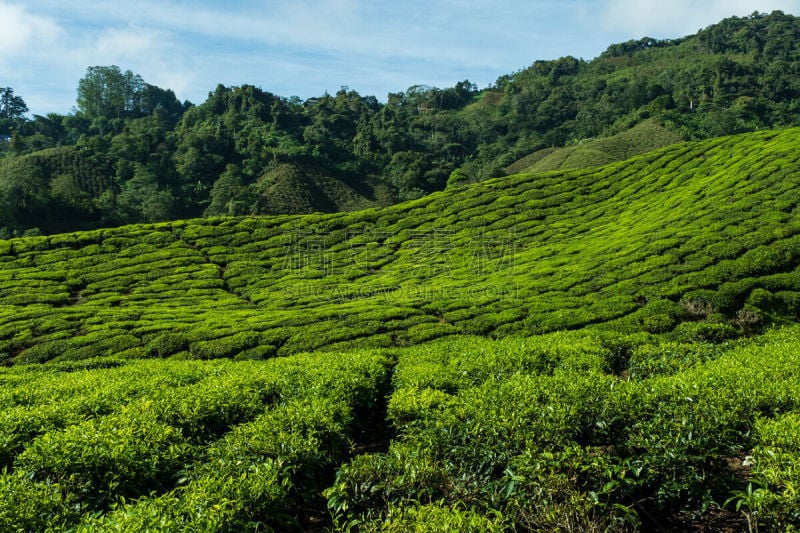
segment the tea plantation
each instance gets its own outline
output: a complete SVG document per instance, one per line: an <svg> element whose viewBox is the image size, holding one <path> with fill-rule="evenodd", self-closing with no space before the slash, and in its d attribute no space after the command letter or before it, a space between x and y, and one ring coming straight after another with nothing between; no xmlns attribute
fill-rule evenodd
<svg viewBox="0 0 800 533"><path fill-rule="evenodd" d="M411 531L569 531L800 528L800 329L793 325L800 314L800 129L785 129L674 145L608 166L517 175L439 193L387 208L329 215L201 219L0 241L0 527L0 531L279 531L292 530Z"/></svg>

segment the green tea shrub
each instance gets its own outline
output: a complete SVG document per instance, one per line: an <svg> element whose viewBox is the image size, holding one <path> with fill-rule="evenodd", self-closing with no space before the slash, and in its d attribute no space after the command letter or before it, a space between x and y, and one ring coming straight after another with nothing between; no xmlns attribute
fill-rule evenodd
<svg viewBox="0 0 800 533"><path fill-rule="evenodd" d="M346 524L356 520L383 518L385 512L389 506L399 506L409 502L425 505L438 501L447 493L447 479L442 467L431 454L430 450L419 448L412 444L394 442L387 454L361 454L338 469L335 482L324 493L331 511L337 524Z"/></svg>
<svg viewBox="0 0 800 533"><path fill-rule="evenodd" d="M139 345L140 340L134 336L127 333L114 334L118 332L104 331L98 331L87 334L81 337L77 337L68 342L66 347L59 356L53 358L53 360L76 360L106 356L112 356Z"/></svg>
<svg viewBox="0 0 800 533"><path fill-rule="evenodd" d="M192 384L204 377L202 369L181 365L172 364L167 372L151 363L145 366L137 363L123 365L112 359L101 358L78 361L68 361L43 367L38 380L29 379L12 389L11 396L13 403L0 410L0 464L9 465L25 445L44 433L82 423L90 418L98 417L115 412L136 398L151 396Z"/></svg>
<svg viewBox="0 0 800 533"><path fill-rule="evenodd" d="M202 531L232 532L264 530L264 524L259 523L253 513L251 502L257 503L259 510L273 518L273 525L284 527L293 527L282 502L287 498L289 481L283 474L280 461L267 460L257 464L252 464L244 475L205 478L166 494L142 498L130 503L125 500L111 512L86 516L74 530L81 533L93 533L99 531L165 531L187 533Z"/></svg>
<svg viewBox="0 0 800 533"><path fill-rule="evenodd" d="M743 306L748 296L755 287L756 282L754 278L746 278L735 282L727 282L722 284L717 291L715 303L718 309L725 314L731 315Z"/></svg>
<svg viewBox="0 0 800 533"><path fill-rule="evenodd" d="M143 409L155 409L159 420L180 429L181 434L196 441L204 441L221 434L237 424L252 420L280 395L280 388L274 376L256 373L249 376L218 376L214 379L207 379L189 388L179 388L166 391L152 398L158 402L151 405L146 402L139 407Z"/></svg>
<svg viewBox="0 0 800 533"><path fill-rule="evenodd" d="M759 287L752 290L746 301L747 304L767 312L774 310L776 303L776 298L771 292L765 289Z"/></svg>
<svg viewBox="0 0 800 533"><path fill-rule="evenodd" d="M596 449L571 445L560 449L544 451L527 450L513 459L505 470L501 485L504 489L502 495L506 500L502 513L508 522L531 531L628 531L637 529L640 524L633 506L620 503L627 500L633 485L627 476L626 467L615 463L614 459Z"/></svg>
<svg viewBox="0 0 800 533"><path fill-rule="evenodd" d="M85 370L107 369L120 367L125 364L123 356L119 355L116 357L101 357L76 361L63 361L50 365L55 369L61 372L73 372Z"/></svg>
<svg viewBox="0 0 800 533"><path fill-rule="evenodd" d="M686 370L698 364L712 360L720 355L725 347L717 347L705 343L700 339L692 339L686 340L682 339L678 342L667 342L655 344L644 344L635 348L632 352L629 361L628 370L632 379L640 380L658 376L672 375ZM685 325L693 325L698 323L687 322L680 324L679 328ZM732 327L728 326L733 332L736 336L736 332Z"/></svg>
<svg viewBox="0 0 800 533"><path fill-rule="evenodd" d="M198 341L191 343L189 348L194 357L201 359L230 358L248 349L256 346L260 342L260 337L257 333L242 332L231 336L205 341Z"/></svg>
<svg viewBox="0 0 800 533"><path fill-rule="evenodd" d="M644 330L651 333L664 333L672 330L677 324L679 320L686 318L687 313L685 309L678 304L669 300L655 300L647 303L637 314Z"/></svg>
<svg viewBox="0 0 800 533"><path fill-rule="evenodd" d="M136 412L130 409L124 409L117 413L68 427L61 431L48 432L32 441L15 461L15 469L40 482L57 483L70 493L90 503L93 508L107 504L118 495L129 497L146 495L156 487L170 487L174 482L174 476L195 452L177 429L156 420L152 412Z"/></svg>
<svg viewBox="0 0 800 533"><path fill-rule="evenodd" d="M202 477L219 477L222 470L227 476L238 477L252 465L271 460L278 460L292 466L290 471L292 482L290 492L296 506L313 504L318 499L321 489L333 480L333 467L341 462L346 456L348 427L351 423L350 405L333 395L291 402L268 411L251 423L238 426L227 436L209 447L207 464L196 472ZM258 501L250 501L249 506L258 506Z"/></svg>
<svg viewBox="0 0 800 533"><path fill-rule="evenodd" d="M604 372L619 375L623 374L628 369L632 355L637 348L648 342L648 337L644 335L639 335L619 333L612 331L601 331L596 333L593 339L601 350L599 355L603 363L601 368Z"/></svg>
<svg viewBox="0 0 800 533"><path fill-rule="evenodd" d="M402 428L404 424L408 423L414 420L425 418L428 411L444 408L452 398L452 395L442 390L426 387L421 389L416 387L404 387L395 391L390 398L388 408L388 420L397 428Z"/></svg>
<svg viewBox="0 0 800 533"><path fill-rule="evenodd" d="M778 291L774 294L776 303L782 310L786 314L791 317L800 318L800 292L796 291Z"/></svg>
<svg viewBox="0 0 800 533"><path fill-rule="evenodd" d="M233 358L236 360L260 360L267 359L276 355L277 347L269 344L260 344L260 345L244 350Z"/></svg>
<svg viewBox="0 0 800 533"><path fill-rule="evenodd" d="M489 509L504 502L508 496L502 469L514 458L527 449L538 451L556 448L588 436L602 407L602 399L613 379L595 375L588 377L556 373L552 376L535 376L513 373L503 380L490 379L498 369L489 369L488 379L479 386L464 385L455 395L429 389L417 389L395 394L389 406L389 418L395 423L403 438L391 443L388 453L359 456L341 469L334 487L326 493L330 505L342 523L363 518L375 518L372 513L384 513L392 506L405 506L413 502L429 504L441 501L451 504L467 500L476 509ZM401 383L407 383L412 376L405 372Z"/></svg>
<svg viewBox="0 0 800 533"><path fill-rule="evenodd" d="M163 529L171 531L235 531L292 530L301 528L297 518L310 506L319 506L321 490L333 482L335 465L343 461L348 449L348 437L356 429L352 412L360 406L373 409L376 396L382 394L388 379L387 361L374 353L361 352L346 355L324 354L271 360L265 363L238 363L221 365L217 370L231 373L227 393L235 394L249 378L255 387L258 380L273 380L273 387L281 390L283 401L266 407L256 418L237 426L206 448L201 461L182 471L176 488L164 494L155 494L131 502L123 501L104 515L86 516L77 531ZM218 403L225 391L212 398L208 391L199 391L196 399L211 398L210 403ZM252 390L241 395L254 396Z"/></svg>
<svg viewBox="0 0 800 533"><path fill-rule="evenodd" d="M76 504L75 499L64 493L58 484L38 483L20 475L3 470L0 474L0 530L9 532L30 531L64 530L79 517L80 506Z"/></svg>
<svg viewBox="0 0 800 533"><path fill-rule="evenodd" d="M449 324L436 322L424 323L413 326L408 329L408 342L412 344L420 343L444 336L457 334L461 331L454 326Z"/></svg>
<svg viewBox="0 0 800 533"><path fill-rule="evenodd" d="M38 343L23 351L16 359L16 363L20 364L41 363L45 362L60 356L68 349L70 343L66 340L56 340L54 341Z"/></svg>
<svg viewBox="0 0 800 533"><path fill-rule="evenodd" d="M733 405L724 394L703 393L692 385L680 383L677 378L671 386L664 383L651 391L635 387L624 401L629 408L636 411L620 415L619 419L629 426L621 432L625 436L616 451L636 471L637 498L653 498L659 507L680 506L700 508L713 502L717 491L725 492L726 473L729 469L725 458L737 456L747 444L748 427L745 407ZM644 382L642 387L653 387L650 383Z"/></svg>
<svg viewBox="0 0 800 533"><path fill-rule="evenodd" d="M800 449L800 413L792 412L774 419L760 419L757 424L758 444L753 450L748 462L752 463L751 470L751 485L748 490L739 492L734 499L737 503L737 507L747 511L756 525L763 525L770 530L779 530L790 531L800 528Z"/></svg>
<svg viewBox="0 0 800 533"><path fill-rule="evenodd" d="M681 342L706 342L719 343L734 339L739 336L739 332L731 325L727 323L717 322L682 322L673 330L672 335L675 339Z"/></svg>
<svg viewBox="0 0 800 533"><path fill-rule="evenodd" d="M463 506L419 505L412 504L405 506L390 506L386 518L378 520L357 523L359 531L370 532L386 532L403 533L411 531L418 533L452 532L475 533L490 533L506 531L507 527L502 515L497 512L490 513L487 517L474 511L462 508ZM340 524L341 529L347 529L347 524Z"/></svg>

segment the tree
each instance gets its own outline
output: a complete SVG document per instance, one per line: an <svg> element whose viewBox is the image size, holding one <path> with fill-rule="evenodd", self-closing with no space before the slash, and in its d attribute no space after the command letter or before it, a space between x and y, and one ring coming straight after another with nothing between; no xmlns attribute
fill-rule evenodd
<svg viewBox="0 0 800 533"><path fill-rule="evenodd" d="M147 85L140 76L128 70L123 73L117 65L111 66L98 66L88 67L86 74L79 82L77 100L78 110L85 116L89 118L103 117L110 118L121 118L142 112L142 100L146 93Z"/></svg>
<svg viewBox="0 0 800 533"><path fill-rule="evenodd" d="M159 111L163 118L168 119L169 124L173 127L183 114L191 105L188 101L181 103L176 97L174 92L170 89L165 90L153 85L145 83L139 95L139 111L144 115L149 115Z"/></svg>
<svg viewBox="0 0 800 533"><path fill-rule="evenodd" d="M240 167L232 164L228 164L226 169L215 182L211 192L211 200L210 204L203 214L207 216L227 215L232 216L247 214L250 203L254 203L255 199L248 197L247 188L243 186Z"/></svg>
<svg viewBox="0 0 800 533"><path fill-rule="evenodd" d="M170 191L159 188L157 177L144 166L140 164L134 164L134 176L124 184L122 192L117 196L117 204L126 220L132 222L139 222L143 221L152 222L170 219L174 205L174 198Z"/></svg>
<svg viewBox="0 0 800 533"><path fill-rule="evenodd" d="M22 117L22 115L28 111L28 108L24 101L21 97L14 95L14 90L8 86L4 88L0 88L0 119L14 119Z"/></svg>
<svg viewBox="0 0 800 533"><path fill-rule="evenodd" d="M463 169L459 168L451 172L446 185L446 189L451 189L463 186L470 183L470 177Z"/></svg>

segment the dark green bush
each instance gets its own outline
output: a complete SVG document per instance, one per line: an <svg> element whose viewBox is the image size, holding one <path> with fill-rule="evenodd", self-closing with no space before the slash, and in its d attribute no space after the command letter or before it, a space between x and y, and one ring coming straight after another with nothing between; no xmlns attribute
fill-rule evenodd
<svg viewBox="0 0 800 533"><path fill-rule="evenodd" d="M763 311L768 312L774 310L776 303L776 299L770 291L762 288L755 288L751 292L746 301L746 303Z"/></svg>
<svg viewBox="0 0 800 533"><path fill-rule="evenodd" d="M654 300L647 303L637 314L644 330L651 333L664 333L672 330L680 320L687 318L687 312L685 308L674 302L669 300Z"/></svg>
<svg viewBox="0 0 800 533"><path fill-rule="evenodd" d="M231 358L248 349L255 347L260 342L260 337L257 333L243 332L231 336L205 341L198 341L191 343L190 350L193 356L200 359Z"/></svg>
<svg viewBox="0 0 800 533"><path fill-rule="evenodd" d="M709 342L718 343L737 338L740 334L733 326L727 323L711 322L683 322L676 327L673 331L674 338L682 342Z"/></svg>
<svg viewBox="0 0 800 533"><path fill-rule="evenodd" d="M167 332L158 335L151 340L147 342L146 348L149 356L165 357L182 351L189 347L189 339L185 334L177 332Z"/></svg>

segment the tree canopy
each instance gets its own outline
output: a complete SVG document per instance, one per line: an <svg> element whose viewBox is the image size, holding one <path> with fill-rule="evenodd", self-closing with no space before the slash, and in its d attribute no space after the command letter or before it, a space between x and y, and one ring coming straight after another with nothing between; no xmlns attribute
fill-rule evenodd
<svg viewBox="0 0 800 533"><path fill-rule="evenodd" d="M141 76L129 70L123 71L117 65L88 67L85 75L79 82L77 92L77 107L80 114L90 119L101 118L135 118L147 115L159 109L171 115L180 115L185 108L176 98L174 92L162 89L146 83Z"/></svg>
<svg viewBox="0 0 800 533"><path fill-rule="evenodd" d="M4 88L0 88L0 119L15 119L20 118L28 111L28 107L22 98L14 95L14 90L8 86Z"/></svg>
<svg viewBox="0 0 800 533"><path fill-rule="evenodd" d="M90 118L102 117L113 118L120 118L124 115L138 109L141 95L145 85L143 79L129 70L123 72L115 65L110 67L98 66L89 67L84 77L79 81L77 103L79 112Z"/></svg>

